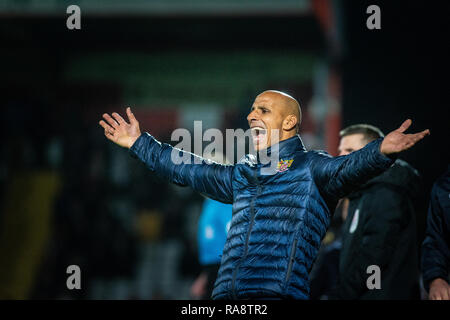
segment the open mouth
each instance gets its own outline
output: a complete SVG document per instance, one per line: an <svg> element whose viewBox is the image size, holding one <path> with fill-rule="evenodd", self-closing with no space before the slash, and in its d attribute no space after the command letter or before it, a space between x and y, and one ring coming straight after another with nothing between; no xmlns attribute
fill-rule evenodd
<svg viewBox="0 0 450 320"><path fill-rule="evenodd" d="M251 132L254 144L260 144L264 142L266 136L266 132L267 132L265 128L257 126L251 128Z"/></svg>

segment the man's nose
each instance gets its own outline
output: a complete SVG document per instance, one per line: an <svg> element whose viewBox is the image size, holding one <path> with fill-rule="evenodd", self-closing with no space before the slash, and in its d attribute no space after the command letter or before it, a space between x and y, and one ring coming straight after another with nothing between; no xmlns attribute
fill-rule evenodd
<svg viewBox="0 0 450 320"><path fill-rule="evenodd" d="M252 111L251 111L247 117L247 119L249 123L253 120L258 120L257 116L258 116L257 112L254 110Z"/></svg>

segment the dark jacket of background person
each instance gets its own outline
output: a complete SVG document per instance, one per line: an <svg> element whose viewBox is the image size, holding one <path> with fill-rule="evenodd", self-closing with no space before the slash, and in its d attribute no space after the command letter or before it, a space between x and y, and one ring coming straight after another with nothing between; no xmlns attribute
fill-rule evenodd
<svg viewBox="0 0 450 320"><path fill-rule="evenodd" d="M350 202L347 217L343 226L342 235L342 246L340 258L340 277L338 289L338 298L343 299L419 299L419 270L417 234L413 200L420 191L421 183L418 172L405 162L398 159L393 166L381 175L369 181L359 190L348 195ZM369 265L378 265L381 272L381 289L367 289L367 279L374 273L366 271Z"/></svg>
<svg viewBox="0 0 450 320"><path fill-rule="evenodd" d="M425 239L422 245L422 275L425 288L428 292L430 283L436 278L440 278L449 281L450 269L450 164L445 174L435 182L432 189L427 221L427 226Z"/></svg>
<svg viewBox="0 0 450 320"><path fill-rule="evenodd" d="M320 248L317 259L315 262L310 274L310 300L322 300L335 299L337 285L339 278L339 260L342 243L341 235L342 231L342 226L344 222L342 218L342 212L344 209L343 201L340 201L331 220L330 226Z"/></svg>
<svg viewBox="0 0 450 320"><path fill-rule="evenodd" d="M307 151L298 135L282 141L278 144L279 150L278 157L284 160L279 162L278 171L273 174L265 174L263 168L268 170L271 164L263 164L254 156L248 155L235 165L220 165L159 142L147 133L143 133L130 148L131 153L145 163L150 170L174 183L190 186L198 192L225 203L233 203L233 215L222 257L221 265L213 293L213 299L246 299L256 297L273 297L303 299L309 299L309 273L324 235L329 225L330 218L338 200L365 182L389 168L394 161L380 152L381 139L375 140L364 148L347 156L333 158L325 153L314 151ZM175 165L171 160L172 153L186 156L190 159L190 163ZM270 154L272 148L268 148L267 153Z"/></svg>

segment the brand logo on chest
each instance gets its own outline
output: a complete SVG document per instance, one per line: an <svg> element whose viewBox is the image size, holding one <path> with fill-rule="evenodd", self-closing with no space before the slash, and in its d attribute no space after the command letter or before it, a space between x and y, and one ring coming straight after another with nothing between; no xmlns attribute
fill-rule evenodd
<svg viewBox="0 0 450 320"><path fill-rule="evenodd" d="M276 171L278 172L282 172L287 171L292 164L293 163L293 159L285 160L281 159L278 163Z"/></svg>

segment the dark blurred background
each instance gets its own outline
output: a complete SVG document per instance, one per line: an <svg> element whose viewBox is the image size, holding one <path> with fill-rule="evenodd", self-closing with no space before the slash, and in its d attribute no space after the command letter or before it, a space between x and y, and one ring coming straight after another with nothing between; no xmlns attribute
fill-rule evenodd
<svg viewBox="0 0 450 320"><path fill-rule="evenodd" d="M448 2L309 0L241 0L107 1L3 0L0 4L1 131L0 299L188 299L190 286L200 270L197 258L196 229L203 199L189 189L170 185L153 175L123 150L107 141L98 122L104 112L124 112L126 106L131 106L143 130L168 143L175 128L192 129L194 120L203 120L203 129L247 128L246 116L255 96L266 89L282 90L298 98L304 113L301 135L308 149L323 149L336 156L340 129L351 124L364 122L377 126L386 133L395 129L407 118L413 119L411 133L430 128L431 136L400 156L419 170L423 179L422 197L418 200L419 242L422 240L431 185L449 164L448 71ZM68 290L66 268L73 264L80 266L82 273L82 290ZM68 30L66 8L74 3L81 8L81 30ZM366 8L373 3L381 8L381 30L368 30Z"/></svg>

